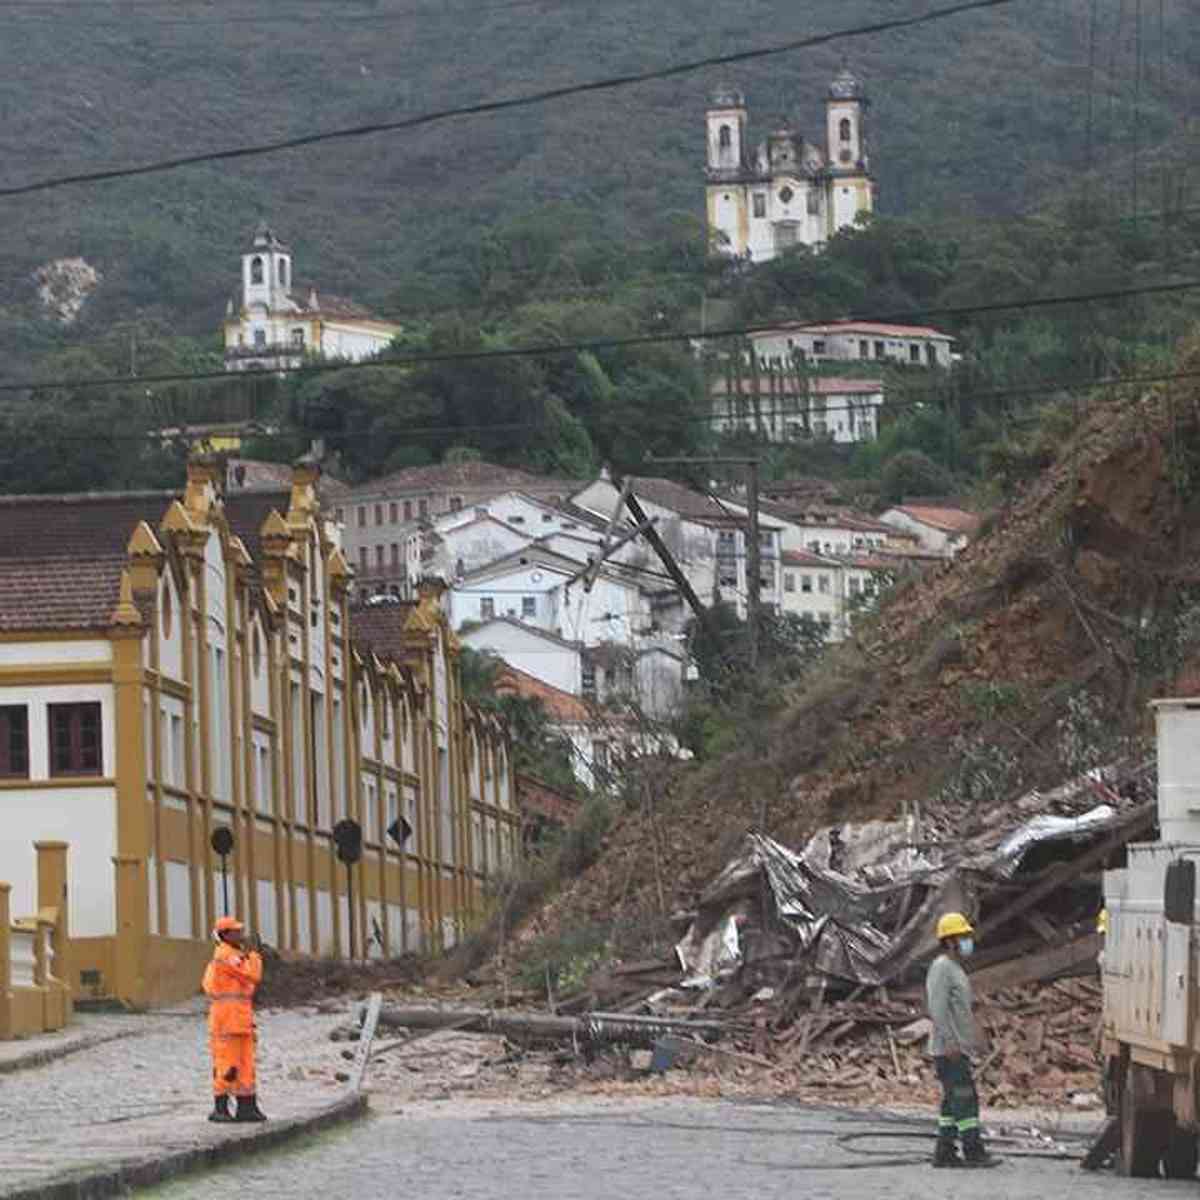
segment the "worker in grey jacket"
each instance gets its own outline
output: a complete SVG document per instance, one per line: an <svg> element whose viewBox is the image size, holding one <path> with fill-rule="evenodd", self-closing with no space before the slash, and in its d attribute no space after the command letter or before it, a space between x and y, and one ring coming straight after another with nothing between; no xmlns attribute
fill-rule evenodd
<svg viewBox="0 0 1200 1200"><path fill-rule="evenodd" d="M942 1102L938 1125L938 1137L933 1162L934 1167L992 1167L1000 1161L987 1152L981 1135L978 1098L971 1069L971 1057L982 1049L972 1014L972 990L962 962L973 952L973 928L962 913L948 912L939 919L936 933L943 950L930 966L926 981L927 1005L932 1024L930 1051L942 1090ZM959 1156L956 1143L961 1139L963 1154Z"/></svg>

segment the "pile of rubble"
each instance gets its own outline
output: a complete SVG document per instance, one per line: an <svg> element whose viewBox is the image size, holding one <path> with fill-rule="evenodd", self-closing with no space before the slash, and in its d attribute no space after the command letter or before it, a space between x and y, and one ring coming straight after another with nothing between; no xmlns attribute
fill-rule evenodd
<svg viewBox="0 0 1200 1200"><path fill-rule="evenodd" d="M1124 764L1086 774L1050 794L1032 793L983 822L970 837L944 841L922 837L911 820L829 828L816 833L799 852L754 833L703 893L695 911L676 916L682 935L672 959L616 964L593 974L576 994L558 999L556 1012L663 1022L718 1022L717 1042L742 1059L783 1075L796 1091L907 1097L932 1084L925 1053L923 973L935 950L936 915L951 909L973 913L980 934L971 969L979 1019L989 1047L978 1066L981 1092L992 1106L1022 1106L1033 1097L1082 1105L1098 1104L1101 991L1097 971L1101 871L1118 864L1126 844L1154 836L1153 771L1146 765Z"/></svg>

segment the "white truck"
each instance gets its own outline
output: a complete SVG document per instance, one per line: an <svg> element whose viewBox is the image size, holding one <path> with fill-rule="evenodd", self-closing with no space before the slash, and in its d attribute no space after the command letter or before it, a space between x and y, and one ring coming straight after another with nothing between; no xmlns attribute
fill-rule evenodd
<svg viewBox="0 0 1200 1200"><path fill-rule="evenodd" d="M1130 1176L1192 1177L1196 1174L1200 1078L1200 1039L1197 928L1197 861L1200 857L1200 702L1200 698L1154 701L1157 743L1159 841L1128 846L1126 867L1105 872L1103 887L1109 925L1102 960L1103 998L1102 1048L1109 1113L1116 1119L1117 1169Z"/></svg>

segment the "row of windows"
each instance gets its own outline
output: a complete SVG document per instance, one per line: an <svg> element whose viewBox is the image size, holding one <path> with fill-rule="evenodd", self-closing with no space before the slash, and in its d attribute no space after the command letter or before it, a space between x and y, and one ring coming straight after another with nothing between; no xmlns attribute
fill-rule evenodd
<svg viewBox="0 0 1200 1200"><path fill-rule="evenodd" d="M826 595L831 594L832 584L830 575L802 573L798 578L794 572L784 572L784 592L795 593L799 582L799 591L803 594L813 594L815 585L817 594ZM850 595L873 594L875 590L874 579L851 574L848 578L847 588Z"/></svg>
<svg viewBox="0 0 1200 1200"><path fill-rule="evenodd" d="M101 729L101 706L99 702L67 704L52 704L47 706L49 761L50 776L99 775L103 773ZM0 777L28 778L30 769L28 708L23 705L0 706Z"/></svg>
<svg viewBox="0 0 1200 1200"><path fill-rule="evenodd" d="M427 498L416 501L406 500L401 503L392 500L386 504L387 522L394 525L401 522L401 511L404 524L414 520L414 512L417 519L426 519L429 515L430 506ZM382 526L385 522L385 504L376 502L373 506L374 526ZM359 528L367 528L369 505L358 505L357 510L357 524ZM462 497L450 497L450 512L455 512L461 510L463 503ZM339 522L344 520L344 509L338 508L334 513Z"/></svg>
<svg viewBox="0 0 1200 1200"><path fill-rule="evenodd" d="M938 365L938 348L935 343L929 342L894 343L896 354L888 355L888 343L884 340L858 339L857 344L858 358L865 360L871 359L882 360L892 357L902 357L906 345L908 361L913 364L920 364L922 360L922 345L924 349L924 360L930 366ZM827 339L813 338L811 345L811 355L824 356L830 353ZM802 347L797 347L793 338L788 338L788 349L803 359L806 355ZM780 365L780 357L770 358L763 356L761 360L764 366ZM756 205L755 216L760 215Z"/></svg>
<svg viewBox="0 0 1200 1200"><path fill-rule="evenodd" d="M537 614L537 601L535 596L522 596L521 601L521 618L526 619L534 619ZM492 619L496 616L495 599L491 597L483 597L480 601L480 619L487 621ZM515 609L509 609L506 615L515 615Z"/></svg>
<svg viewBox="0 0 1200 1200"><path fill-rule="evenodd" d="M401 551L399 543L390 543L390 563L392 568L399 569L401 565ZM375 569L380 570L385 567L385 557L387 548L383 544L375 545ZM370 568L370 562L369 549L364 546L359 546L359 565L362 572L367 572Z"/></svg>

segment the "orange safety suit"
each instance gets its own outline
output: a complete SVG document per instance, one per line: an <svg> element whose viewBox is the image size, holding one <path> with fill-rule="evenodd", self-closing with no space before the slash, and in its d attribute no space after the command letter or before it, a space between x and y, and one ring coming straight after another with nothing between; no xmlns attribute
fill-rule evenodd
<svg viewBox="0 0 1200 1200"><path fill-rule="evenodd" d="M213 1063L213 1087L215 1095L252 1096L256 1091L255 1055L256 1037L252 998L263 976L262 958L257 952L244 950L222 941L217 946L204 974L202 988L210 999L209 1022L210 1046Z"/></svg>

